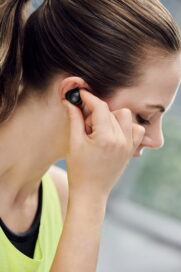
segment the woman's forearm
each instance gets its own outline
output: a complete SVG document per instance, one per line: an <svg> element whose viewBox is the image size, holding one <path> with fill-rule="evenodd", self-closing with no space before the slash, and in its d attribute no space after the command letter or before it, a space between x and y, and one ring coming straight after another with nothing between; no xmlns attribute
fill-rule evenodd
<svg viewBox="0 0 181 272"><path fill-rule="evenodd" d="M68 207L62 234L59 243L55 258L50 272L95 272L96 270L100 241L101 234L102 224L104 220L106 205L106 199L99 197L93 198L86 196L81 196L75 195L77 196L69 199Z"/></svg>

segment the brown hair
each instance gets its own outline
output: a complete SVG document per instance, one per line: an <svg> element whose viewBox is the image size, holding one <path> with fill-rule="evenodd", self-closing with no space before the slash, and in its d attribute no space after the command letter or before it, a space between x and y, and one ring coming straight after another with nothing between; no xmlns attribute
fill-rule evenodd
<svg viewBox="0 0 181 272"><path fill-rule="evenodd" d="M172 54L178 52L181 48L181 38L179 29L172 17L165 7L157 0L98 0L94 1L86 0L47 0L42 3L36 11L34 11L28 19L23 21L22 11L27 0L3 0L0 5L0 118L0 122L6 120L15 107L19 100L28 96L25 88L20 97L19 92L20 82L23 82L24 86L31 86L32 91L39 95L43 95L51 81L55 76L61 73L65 73L83 78L89 85L93 93L99 97L106 98L110 97L114 94L113 89L117 87L124 87L133 85L137 83L141 76L141 69L146 59L145 51L149 54L151 48L163 55Z"/></svg>

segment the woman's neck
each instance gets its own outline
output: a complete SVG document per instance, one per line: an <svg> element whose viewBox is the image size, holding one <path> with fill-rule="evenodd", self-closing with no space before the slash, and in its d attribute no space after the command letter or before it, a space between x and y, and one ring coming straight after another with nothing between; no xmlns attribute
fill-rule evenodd
<svg viewBox="0 0 181 272"><path fill-rule="evenodd" d="M30 101L18 107L9 120L4 124L0 125L0 198L3 203L9 203L9 205L19 205L25 201L29 197L37 191L42 177L51 165L59 159L63 158L64 149L63 134L61 140L61 133L63 129L60 118L61 114L55 105L51 101L47 102L38 102L33 99L33 103ZM58 137L58 133L60 133L60 137Z"/></svg>

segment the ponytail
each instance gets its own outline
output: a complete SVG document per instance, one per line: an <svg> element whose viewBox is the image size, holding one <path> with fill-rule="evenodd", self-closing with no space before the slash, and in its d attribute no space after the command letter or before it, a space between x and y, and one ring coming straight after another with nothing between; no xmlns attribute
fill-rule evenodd
<svg viewBox="0 0 181 272"><path fill-rule="evenodd" d="M23 19L23 10L24 4L28 2L28 0L2 0L0 3L0 123L6 120L17 104L18 92L19 87L22 73L21 69L22 59L23 33L24 24Z"/></svg>

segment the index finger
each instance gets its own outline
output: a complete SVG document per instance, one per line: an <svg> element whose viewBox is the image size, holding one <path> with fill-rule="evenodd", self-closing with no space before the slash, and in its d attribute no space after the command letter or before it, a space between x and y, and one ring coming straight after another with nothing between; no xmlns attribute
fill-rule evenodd
<svg viewBox="0 0 181 272"><path fill-rule="evenodd" d="M92 128L93 132L102 133L100 134L105 133L107 134L108 132L112 127L110 112L109 108L107 104L107 103L100 99L96 96L89 92L84 89L80 89L80 95L83 102L87 107L91 113L92 115Z"/></svg>

